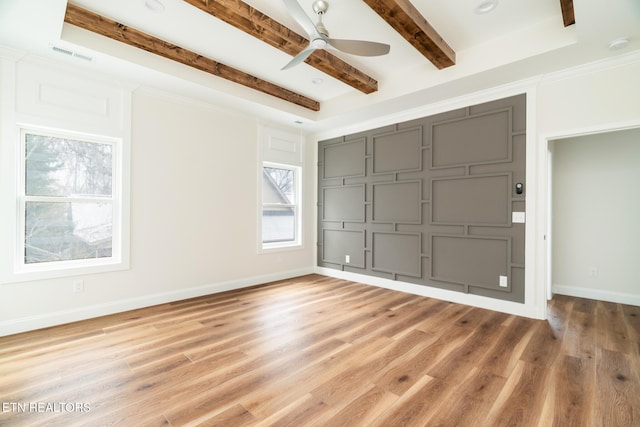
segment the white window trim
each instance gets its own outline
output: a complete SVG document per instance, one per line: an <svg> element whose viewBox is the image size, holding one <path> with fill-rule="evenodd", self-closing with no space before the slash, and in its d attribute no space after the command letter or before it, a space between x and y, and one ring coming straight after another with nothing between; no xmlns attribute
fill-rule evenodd
<svg viewBox="0 0 640 427"><path fill-rule="evenodd" d="M301 134L260 125L258 137L259 143L259 151L257 173L257 237L257 254L305 249L304 216L305 196L303 190L305 184L304 177L305 172L304 153L304 139ZM264 244L262 240L262 227L263 197L262 191L263 179L263 167L271 165L296 170L296 191L296 240L292 242L278 242Z"/></svg>
<svg viewBox="0 0 640 427"><path fill-rule="evenodd" d="M67 131L56 130L25 125L19 127L20 138L18 146L18 155L19 159L17 167L18 185L16 192L17 216L15 221L17 225L14 243L14 273L18 281L25 280L34 280L80 274L86 274L120 269L123 263L122 248L122 178L122 139ZM69 202L77 201L86 202L94 201L99 202L109 202L112 206L112 257L47 262L30 264L24 263L25 239L25 214L27 202L48 201L59 202L63 199ZM93 143L108 144L113 148L112 163L112 196L105 198L84 198L32 196L26 196L26 161L25 157L26 147L26 134L44 135Z"/></svg>
<svg viewBox="0 0 640 427"><path fill-rule="evenodd" d="M292 248L300 248L302 244L302 231L301 222L302 208L301 200L302 194L301 188L302 180L302 168L298 166L294 166L286 164L270 162L262 162L260 173L261 179L260 194L261 192L261 203L259 219L260 223L260 235L261 249L265 251ZM262 172L265 167L269 167L294 171L294 204L271 204L262 202L262 184L263 174ZM262 220L264 208L269 206L278 207L289 207L293 209L294 213L294 239L290 241L272 242L265 243L262 239Z"/></svg>

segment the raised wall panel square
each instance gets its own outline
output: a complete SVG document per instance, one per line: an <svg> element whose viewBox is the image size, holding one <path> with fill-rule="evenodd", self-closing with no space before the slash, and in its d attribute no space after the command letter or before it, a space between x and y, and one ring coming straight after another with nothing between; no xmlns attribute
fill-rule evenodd
<svg viewBox="0 0 640 427"><path fill-rule="evenodd" d="M302 165L304 162L304 147L303 138L298 134L264 126L261 130L262 152L262 158L264 161L294 165Z"/></svg>
<svg viewBox="0 0 640 427"><path fill-rule="evenodd" d="M354 141L326 146L324 149L324 160L323 164L324 178L348 177L361 176L365 176L365 164L366 142L364 138Z"/></svg>
<svg viewBox="0 0 640 427"><path fill-rule="evenodd" d="M69 73L66 67L51 66L43 67L33 63L20 61L17 65L16 90L16 111L23 114L45 118L49 120L62 121L75 131L110 136L122 137L125 128L125 117L129 95L124 89L82 74Z"/></svg>
<svg viewBox="0 0 640 427"><path fill-rule="evenodd" d="M340 221L361 222L365 222L365 185L358 185L335 187L325 187L323 190L323 221Z"/></svg>
<svg viewBox="0 0 640 427"><path fill-rule="evenodd" d="M88 95L76 90L69 88L62 88L46 84L40 84L39 89L39 97L38 102L50 108L68 110L78 113L88 113L97 116L108 117L108 98L97 96Z"/></svg>
<svg viewBox="0 0 640 427"><path fill-rule="evenodd" d="M406 171L417 171L422 169L422 127L398 131L390 134L379 135L373 136L373 174Z"/></svg>
<svg viewBox="0 0 640 427"><path fill-rule="evenodd" d="M421 260L420 233L395 233L373 232L372 256L373 260L372 270L392 273L415 277L421 277L420 260Z"/></svg>
<svg viewBox="0 0 640 427"><path fill-rule="evenodd" d="M432 190L431 195L432 202L431 207L432 212L431 219L432 224L470 224L477 225L481 224L506 226L510 224L509 218L510 212L510 196L511 178L509 174L490 175L435 179L431 181Z"/></svg>
<svg viewBox="0 0 640 427"><path fill-rule="evenodd" d="M431 167L434 168L483 163L505 162L511 160L511 109L475 116L468 117L435 124L432 127L432 146Z"/></svg>
<svg viewBox="0 0 640 427"><path fill-rule="evenodd" d="M421 181L409 181L406 182L380 183L372 185L373 189L373 222L387 222L396 223L421 224Z"/></svg>
<svg viewBox="0 0 640 427"><path fill-rule="evenodd" d="M500 276L510 276L510 237L486 237L442 235L432 235L430 252L431 256L431 266L430 279L491 289L508 290L499 286Z"/></svg>
<svg viewBox="0 0 640 427"><path fill-rule="evenodd" d="M363 268L365 267L364 254L364 246L365 242L364 235L364 231L340 230L331 230L325 229L323 232L323 261L326 262ZM349 262L346 262L346 256L349 256Z"/></svg>

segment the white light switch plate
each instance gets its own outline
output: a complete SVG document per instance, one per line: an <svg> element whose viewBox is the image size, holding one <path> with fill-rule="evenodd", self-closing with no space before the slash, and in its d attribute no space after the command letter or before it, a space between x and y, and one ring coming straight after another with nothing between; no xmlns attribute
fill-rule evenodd
<svg viewBox="0 0 640 427"><path fill-rule="evenodd" d="M350 255L345 255L345 263L348 264L350 263Z"/></svg>
<svg viewBox="0 0 640 427"><path fill-rule="evenodd" d="M525 212L512 212L512 223L525 223Z"/></svg>

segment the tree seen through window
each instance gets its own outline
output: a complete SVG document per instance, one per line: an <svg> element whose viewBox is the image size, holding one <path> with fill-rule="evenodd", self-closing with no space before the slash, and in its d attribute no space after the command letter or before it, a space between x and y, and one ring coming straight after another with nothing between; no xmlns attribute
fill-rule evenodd
<svg viewBox="0 0 640 427"><path fill-rule="evenodd" d="M107 257L112 257L113 199L113 145L106 143L96 143L32 133L25 133L25 198L24 205L25 223L24 248L25 264Z"/></svg>

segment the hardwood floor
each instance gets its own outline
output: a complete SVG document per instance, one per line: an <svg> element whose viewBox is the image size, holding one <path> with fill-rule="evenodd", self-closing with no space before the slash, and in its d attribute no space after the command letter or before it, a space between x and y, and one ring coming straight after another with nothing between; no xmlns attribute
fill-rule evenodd
<svg viewBox="0 0 640 427"><path fill-rule="evenodd" d="M640 307L558 296L551 302L549 321L538 321L324 277L310 276L153 307L47 329L0 338L0 426L188 426L433 426L640 426Z"/></svg>

